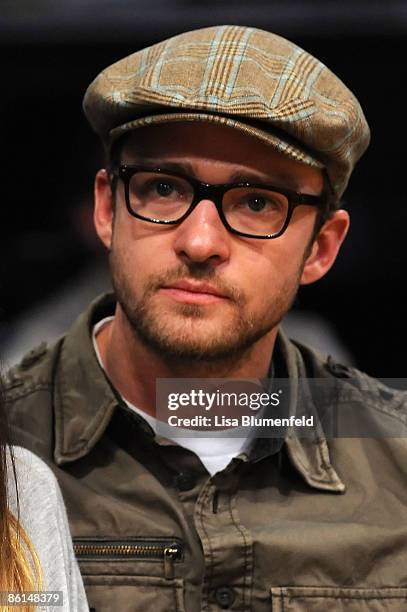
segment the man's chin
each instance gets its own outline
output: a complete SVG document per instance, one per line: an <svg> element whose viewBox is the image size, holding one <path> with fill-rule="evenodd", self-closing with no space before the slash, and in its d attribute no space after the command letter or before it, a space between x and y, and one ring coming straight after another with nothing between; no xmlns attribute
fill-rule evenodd
<svg viewBox="0 0 407 612"><path fill-rule="evenodd" d="M199 309L196 311L189 305L186 312L174 314L162 313L158 317L155 311L148 313L144 311L142 317L140 311L137 316L128 317L135 333L139 340L148 348L156 353L160 358L170 362L206 363L210 364L239 361L251 348L258 340L270 331L270 327L254 329L251 321L237 317L230 317L217 316L213 312L213 317L209 317Z"/></svg>
<svg viewBox="0 0 407 612"><path fill-rule="evenodd" d="M236 330L226 330L225 326L221 327L212 322L200 320L195 313L189 313L190 320L183 320L181 324L162 325L158 328L156 325L144 326L137 325L135 330L140 339L148 346L154 350L161 356L170 358L197 361L207 361L211 362L227 358L239 351L242 339L236 337Z"/></svg>

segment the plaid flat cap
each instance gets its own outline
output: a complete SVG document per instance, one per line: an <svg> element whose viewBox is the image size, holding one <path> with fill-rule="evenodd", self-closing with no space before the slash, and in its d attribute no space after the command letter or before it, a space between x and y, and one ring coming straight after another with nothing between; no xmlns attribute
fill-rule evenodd
<svg viewBox="0 0 407 612"><path fill-rule="evenodd" d="M108 149L115 140L130 130L159 123L186 121L203 121L221 123L256 137L297 161L325 169L337 203L343 194L354 166L369 145L370 131L359 102L349 89L323 63L293 43L275 34L254 28L237 26L215 26L183 33L139 51L113 64L101 72L86 90L83 106L87 118Z"/></svg>

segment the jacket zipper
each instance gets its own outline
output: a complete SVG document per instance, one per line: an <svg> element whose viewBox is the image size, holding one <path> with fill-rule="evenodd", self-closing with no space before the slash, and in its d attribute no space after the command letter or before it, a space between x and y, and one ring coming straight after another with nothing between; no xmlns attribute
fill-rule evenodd
<svg viewBox="0 0 407 612"><path fill-rule="evenodd" d="M162 560L164 565L164 574L166 579L170 579L174 577L174 563L183 559L183 548L181 543L175 539L169 540L140 540L136 541L100 540L95 540L76 538L73 543L75 555L79 561L100 561L104 559L111 560Z"/></svg>

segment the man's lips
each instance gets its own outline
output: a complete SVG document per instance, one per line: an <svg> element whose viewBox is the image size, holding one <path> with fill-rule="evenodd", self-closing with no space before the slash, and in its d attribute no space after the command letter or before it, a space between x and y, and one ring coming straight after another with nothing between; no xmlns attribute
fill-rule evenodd
<svg viewBox="0 0 407 612"><path fill-rule="evenodd" d="M214 295L220 297L225 297L220 291L211 285L207 283L202 283L198 281L195 282L187 280L178 280L180 281L175 281L165 286L165 288L178 289L194 293L202 293Z"/></svg>
<svg viewBox="0 0 407 612"><path fill-rule="evenodd" d="M160 291L178 301L194 304L207 304L229 299L211 284L197 281L183 280L179 280L170 283L162 287Z"/></svg>

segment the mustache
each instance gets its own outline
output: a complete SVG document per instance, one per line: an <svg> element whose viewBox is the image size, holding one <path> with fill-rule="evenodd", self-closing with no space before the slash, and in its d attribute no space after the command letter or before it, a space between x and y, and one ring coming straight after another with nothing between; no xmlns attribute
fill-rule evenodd
<svg viewBox="0 0 407 612"><path fill-rule="evenodd" d="M163 286L179 280L198 280L209 283L221 294L238 304L243 305L246 301L244 293L234 286L220 278L212 266L208 266L208 264L199 264L195 263L188 266L181 266L176 269L163 272L150 277L149 281L146 288L147 292L153 294Z"/></svg>

